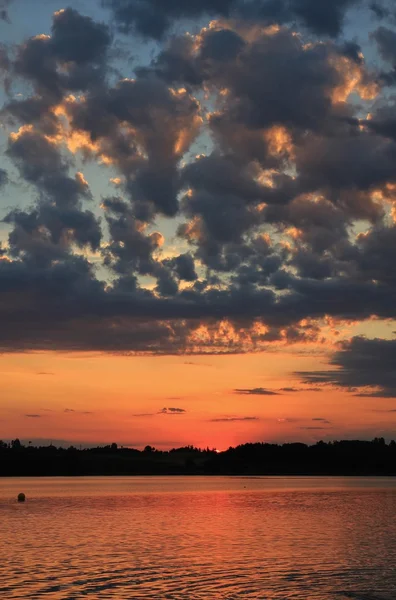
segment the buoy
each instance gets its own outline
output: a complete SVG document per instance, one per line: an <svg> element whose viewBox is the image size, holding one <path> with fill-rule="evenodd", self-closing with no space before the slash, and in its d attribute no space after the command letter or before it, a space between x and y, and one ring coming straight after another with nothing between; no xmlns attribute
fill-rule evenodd
<svg viewBox="0 0 396 600"><path fill-rule="evenodd" d="M18 502L25 502L26 498L25 494L24 493L20 493L19 495L18 493Z"/></svg>

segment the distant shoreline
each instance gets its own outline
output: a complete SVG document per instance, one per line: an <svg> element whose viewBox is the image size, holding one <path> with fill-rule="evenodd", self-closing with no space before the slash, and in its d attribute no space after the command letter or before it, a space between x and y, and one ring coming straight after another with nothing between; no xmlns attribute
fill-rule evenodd
<svg viewBox="0 0 396 600"><path fill-rule="evenodd" d="M220 477L236 479L247 479L278 478L311 478L315 479L320 478L344 478L353 479L362 478L379 479L383 478L392 479L396 477L396 473L391 474L355 473L348 474L342 473L315 474L309 473L292 474L286 473L245 475L247 474L225 474L219 473L215 474L199 473L191 474L187 473L137 474L105 474L80 474L68 475L62 474L40 475L22 475L18 474L10 475L0 475L0 479L16 479L20 478L27 479L58 479L63 478L67 479L71 478L76 479L81 478L143 478L186 478L213 478Z"/></svg>
<svg viewBox="0 0 396 600"><path fill-rule="evenodd" d="M143 450L120 448L115 443L108 446L88 449L45 447L24 446L17 439L8 444L0 441L0 477L64 477L181 476L290 477L396 477L396 444L393 440L388 445L383 438L376 438L372 441L352 441L320 442L311 446L300 443L292 443L280 445L264 443L246 444L220 452L208 448L204 450L189 446L168 451L159 451L149 445Z"/></svg>

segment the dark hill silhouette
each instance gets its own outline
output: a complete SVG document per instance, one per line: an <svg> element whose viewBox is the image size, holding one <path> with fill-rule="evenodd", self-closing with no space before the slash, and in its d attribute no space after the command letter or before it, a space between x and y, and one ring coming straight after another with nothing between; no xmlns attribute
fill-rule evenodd
<svg viewBox="0 0 396 600"><path fill-rule="evenodd" d="M250 443L238 446L219 453L208 448L204 450L189 446L168 451L160 451L148 445L143 451L127 448L120 448L115 444L90 449L58 448L52 445L42 447L24 446L18 439L8 443L0 442L0 476L63 476L86 475L250 475L396 475L396 443L392 440L388 445L383 438L376 438L372 441L337 441L326 443L322 441L310 446L302 443L291 443L280 445L264 443Z"/></svg>

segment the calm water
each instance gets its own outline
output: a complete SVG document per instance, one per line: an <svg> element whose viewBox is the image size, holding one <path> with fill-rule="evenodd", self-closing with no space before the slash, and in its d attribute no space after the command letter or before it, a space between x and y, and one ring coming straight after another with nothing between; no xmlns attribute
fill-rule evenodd
<svg viewBox="0 0 396 600"><path fill-rule="evenodd" d="M216 600L240 598L269 599L371 600L396 598L396 479L296 478L143 478L112 478L0 479L0 598L78 599L82 598ZM15 498L22 490L28 497L26 504L17 504Z"/></svg>

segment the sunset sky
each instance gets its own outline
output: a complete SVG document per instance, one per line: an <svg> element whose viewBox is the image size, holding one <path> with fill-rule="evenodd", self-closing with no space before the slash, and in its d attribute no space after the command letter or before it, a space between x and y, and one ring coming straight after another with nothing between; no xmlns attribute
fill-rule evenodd
<svg viewBox="0 0 396 600"><path fill-rule="evenodd" d="M147 443L163 449L190 444L221 449L249 441L305 441L348 439L396 438L396 7L392 0L73 0L64 6L55 0L0 0L1 163L0 170L0 439L41 443L94 445L113 442L142 449Z"/></svg>

